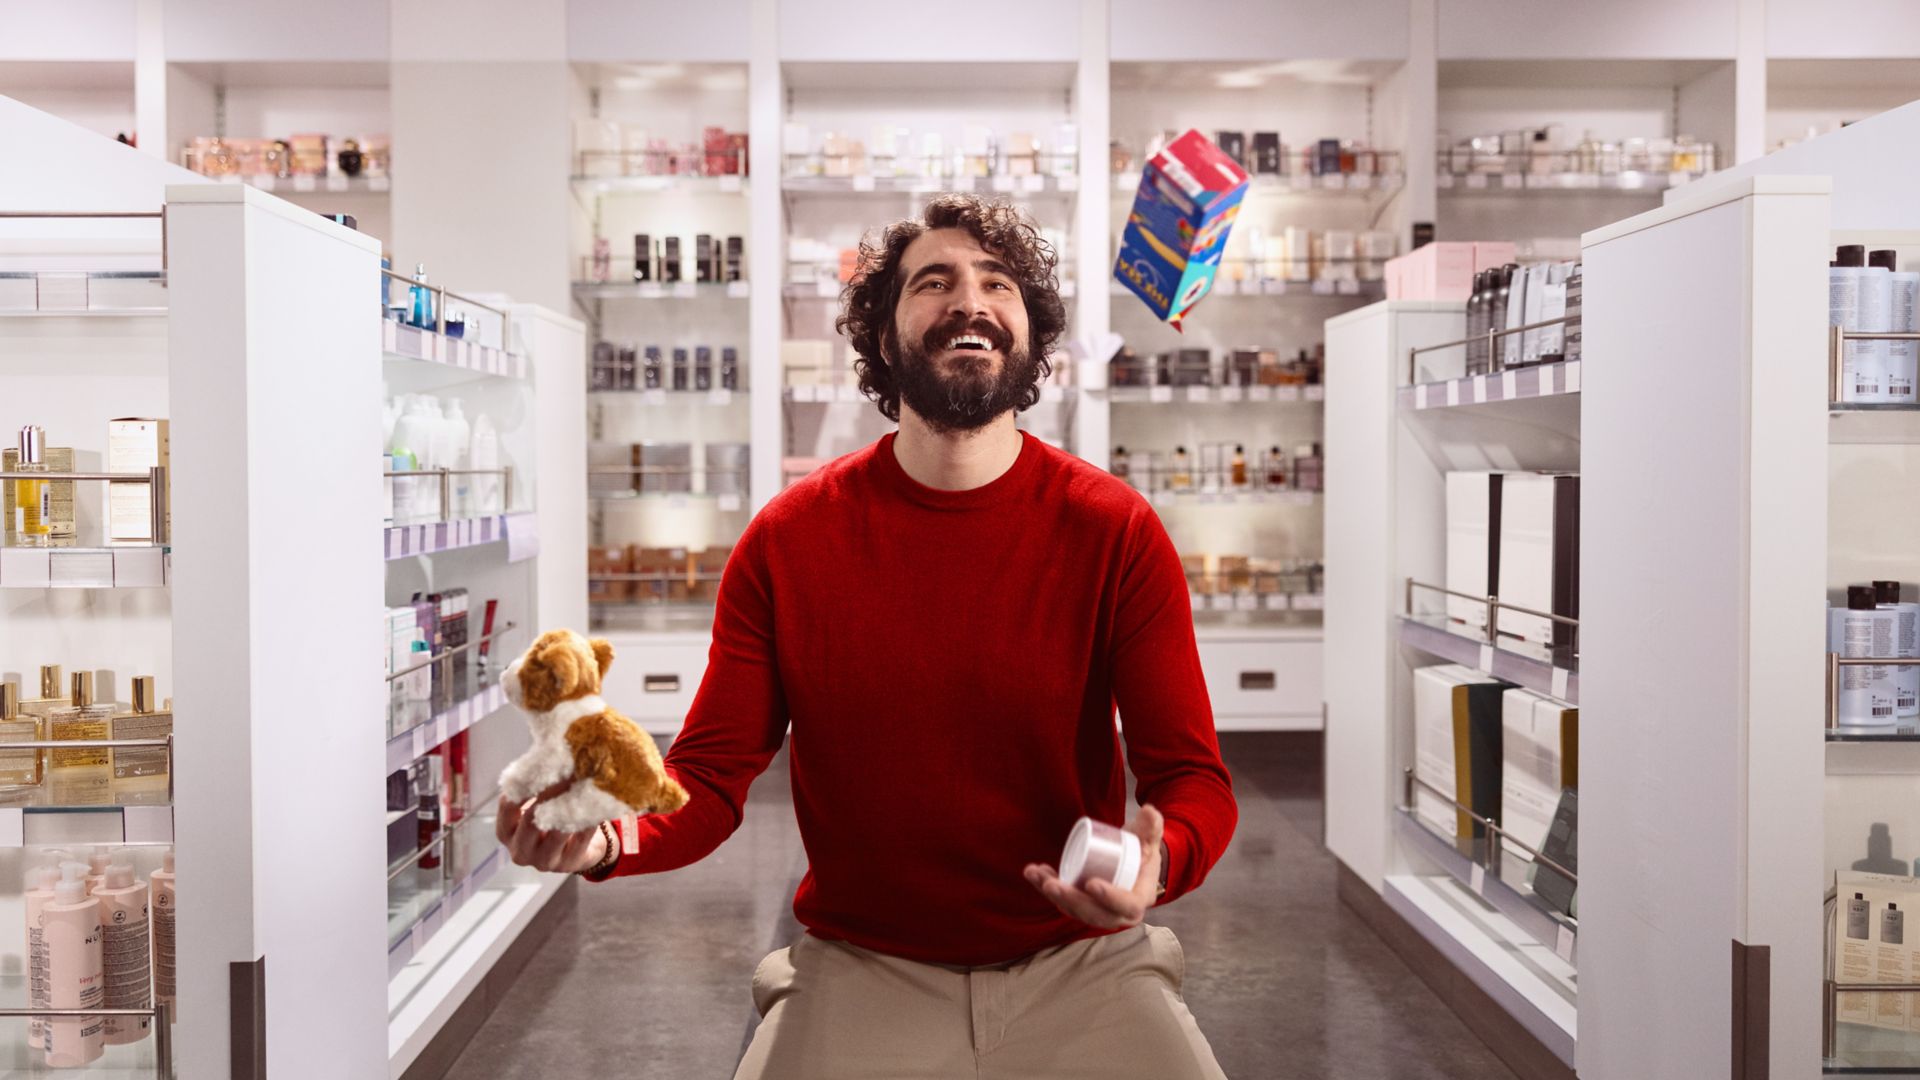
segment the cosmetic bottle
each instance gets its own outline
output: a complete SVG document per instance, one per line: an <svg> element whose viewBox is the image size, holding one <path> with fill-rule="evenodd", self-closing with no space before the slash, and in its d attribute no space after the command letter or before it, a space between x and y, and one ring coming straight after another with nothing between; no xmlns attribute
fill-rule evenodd
<svg viewBox="0 0 1920 1080"><path fill-rule="evenodd" d="M1883 945L1897 945L1904 944L1903 915L1894 903L1889 903L1887 909L1882 913L1880 941Z"/></svg>
<svg viewBox="0 0 1920 1080"><path fill-rule="evenodd" d="M671 374L671 389L676 392L686 392L690 386L690 363L688 351L685 347L675 347L673 351Z"/></svg>
<svg viewBox="0 0 1920 1080"><path fill-rule="evenodd" d="M682 280L681 267L681 252L680 237L674 236L665 238L664 254L661 263L661 281L670 284L678 283Z"/></svg>
<svg viewBox="0 0 1920 1080"><path fill-rule="evenodd" d="M86 881L88 894L92 895L98 892L105 884L107 872L112 860L112 854L103 847L95 846L86 856L85 864L87 868Z"/></svg>
<svg viewBox="0 0 1920 1080"><path fill-rule="evenodd" d="M639 233L634 236L634 257L633 278L634 282L648 282L655 279L653 264L653 244L649 234Z"/></svg>
<svg viewBox="0 0 1920 1080"><path fill-rule="evenodd" d="M77 671L70 675L70 699L67 707L53 710L48 717L49 741L86 740L103 740L108 739L113 708L112 704L97 704L94 700L94 676L92 671ZM55 750L50 754L49 765L51 769L105 767L110 764L108 749Z"/></svg>
<svg viewBox="0 0 1920 1080"><path fill-rule="evenodd" d="M710 391L713 386L713 362L711 346L696 346L694 360L694 390L700 392Z"/></svg>
<svg viewBox="0 0 1920 1080"><path fill-rule="evenodd" d="M591 282L604 283L609 280L611 269L611 257L609 241L603 237L595 237L593 241L590 276Z"/></svg>
<svg viewBox="0 0 1920 1080"><path fill-rule="evenodd" d="M449 478L453 503L452 516L462 518L474 516L472 491L473 476L465 471L473 468L470 462L472 429L464 414L461 400L457 398L448 401L448 412L444 420L445 438L448 449L447 466L457 471Z"/></svg>
<svg viewBox="0 0 1920 1080"><path fill-rule="evenodd" d="M42 728L38 718L22 714L19 709L18 686L13 683L0 683L0 743L41 741ZM42 779L42 753L35 748L0 752L0 788L21 788L37 786Z"/></svg>
<svg viewBox="0 0 1920 1080"><path fill-rule="evenodd" d="M722 347L720 366L720 388L731 391L739 389L738 382L738 357L737 350L732 347Z"/></svg>
<svg viewBox="0 0 1920 1080"><path fill-rule="evenodd" d="M396 422L393 439L388 450L398 459L404 459L404 466L397 461L395 471L408 471L426 468L425 463L431 452L432 424L424 395L415 395L408 398L401 416ZM426 477L401 477L394 480L396 520L402 523L412 523L421 520L427 501L438 488Z"/></svg>
<svg viewBox="0 0 1920 1080"><path fill-rule="evenodd" d="M164 739L173 732L173 718L171 710L160 710L156 691L155 677L143 675L133 679L132 700L129 711L113 716L111 724L112 738L116 740L139 739ZM111 751L114 778L121 779L148 776L165 776L170 771L167 751L161 748L116 748Z"/></svg>
<svg viewBox="0 0 1920 1080"><path fill-rule="evenodd" d="M87 893L84 864L70 863L63 865L61 879L54 887L54 897L42 910L41 922L48 952L49 1006L54 1009L95 1009L104 1007L102 920L101 902ZM47 1065L56 1068L73 1068L95 1061L103 1054L104 1018L96 1017L50 1018L47 1023Z"/></svg>
<svg viewBox="0 0 1920 1080"><path fill-rule="evenodd" d="M1466 306L1466 337L1464 374L1470 376L1483 374L1487 371L1485 362L1488 300L1487 291L1488 271L1481 271L1475 275L1471 293Z"/></svg>
<svg viewBox="0 0 1920 1080"><path fill-rule="evenodd" d="M646 347L642 373L642 387L649 390L664 389L664 365L661 349L657 346Z"/></svg>
<svg viewBox="0 0 1920 1080"><path fill-rule="evenodd" d="M1835 261L1829 268L1829 322L1846 330L1864 330L1879 314L1871 310L1866 287L1865 248L1859 245L1848 245L1838 248ZM1881 343L1866 341L1848 341L1843 344L1841 371L1840 400L1847 403L1880 404L1886 401L1885 368L1879 352L1870 347ZM1891 282L1889 278L1887 300L1891 301Z"/></svg>
<svg viewBox="0 0 1920 1080"><path fill-rule="evenodd" d="M1488 308L1488 333L1504 330L1509 324L1509 306L1513 275L1518 269L1517 265L1509 263L1493 271L1491 302ZM1506 365L1505 347L1509 339L1501 338L1490 338L1488 345L1487 373L1502 370Z"/></svg>
<svg viewBox="0 0 1920 1080"><path fill-rule="evenodd" d="M433 330L436 326L432 294L427 284L427 275L423 263L417 263L412 285L410 289L410 320L412 325L422 329Z"/></svg>
<svg viewBox="0 0 1920 1080"><path fill-rule="evenodd" d="M695 280L699 283L713 283L718 280L716 272L716 264L713 237L709 234L701 233L696 235L695 252Z"/></svg>
<svg viewBox="0 0 1920 1080"><path fill-rule="evenodd" d="M1859 313L1862 330L1884 332L1892 329L1893 316L1892 252L1888 252L1881 263L1867 263L1861 278ZM1890 403L1894 400L1891 379L1891 341L1862 341L1881 375L1883 400ZM1848 250L1865 250L1858 246L1851 246Z"/></svg>
<svg viewBox="0 0 1920 1080"><path fill-rule="evenodd" d="M1877 579L1873 584L1877 607L1880 611L1893 613L1895 618L1892 657L1920 659L1920 603L1903 603L1900 598L1901 582ZM1896 716L1902 718L1920 717L1920 665L1894 667L1893 672L1895 691Z"/></svg>
<svg viewBox="0 0 1920 1080"><path fill-rule="evenodd" d="M103 886L93 894L102 903L103 1007L111 1009L146 1009L152 1007L151 957L148 885L136 879L131 865L119 861L108 866ZM152 1027L151 1017L105 1017L102 1038L107 1045L127 1045L146 1038Z"/></svg>
<svg viewBox="0 0 1920 1080"><path fill-rule="evenodd" d="M1247 473L1247 464L1243 445L1235 445L1230 464L1232 486L1236 489L1243 489L1247 487L1248 480Z"/></svg>
<svg viewBox="0 0 1920 1080"><path fill-rule="evenodd" d="M1920 307L1920 272L1898 272L1897 253L1891 250L1878 250L1869 254L1870 265L1888 270L1890 285L1890 305L1886 325L1890 331L1910 333L1920 329L1920 320L1916 314ZM1887 401L1894 404L1914 404L1920 397L1916 392L1916 382L1920 380L1920 341L1885 341L1886 351Z"/></svg>
<svg viewBox="0 0 1920 1080"><path fill-rule="evenodd" d="M349 178L358 177L362 171L365 158L356 140L346 139L336 156L339 173Z"/></svg>
<svg viewBox="0 0 1920 1080"><path fill-rule="evenodd" d="M1192 485L1189 456L1184 446L1176 446L1170 476L1170 486L1173 490L1182 491L1190 489Z"/></svg>
<svg viewBox="0 0 1920 1080"><path fill-rule="evenodd" d="M54 888L61 875L58 866L39 866L27 871L22 898L25 916L25 937L29 968L28 1007L38 1009L51 1009L47 947L43 919L45 909L54 899ZM48 1020L42 1018L29 1021L29 1046L35 1050L45 1050Z"/></svg>
<svg viewBox="0 0 1920 1080"><path fill-rule="evenodd" d="M438 870L442 864L444 845L438 843L442 818L441 811L441 759L436 755L429 755L420 761L414 775L415 793L418 806L418 848L424 852L417 865L422 870Z"/></svg>
<svg viewBox="0 0 1920 1080"><path fill-rule="evenodd" d="M502 478L496 471L500 468L500 447L496 428L488 413L477 413L472 422L468 456L469 467L476 470L471 488L474 514L482 516L495 513L504 513L509 510L502 498L504 490Z"/></svg>
<svg viewBox="0 0 1920 1080"><path fill-rule="evenodd" d="M176 1007L176 950L175 917L176 913L175 858L173 850L168 847L163 856L162 869L154 871L150 876L152 917L151 921L154 991L154 1002L168 1006L170 1011Z"/></svg>
<svg viewBox="0 0 1920 1080"><path fill-rule="evenodd" d="M1267 455L1265 470L1265 486L1270 490L1284 490L1287 486L1286 458L1278 445L1270 447Z"/></svg>
<svg viewBox="0 0 1920 1080"><path fill-rule="evenodd" d="M725 243L725 269L724 280L728 282L743 281L743 238L739 236L728 236Z"/></svg>
<svg viewBox="0 0 1920 1080"><path fill-rule="evenodd" d="M1842 665L1840 671L1837 725L1847 727L1880 727L1894 724L1896 708L1893 673L1883 666ZM1843 657L1887 657L1893 653L1896 622L1895 613L1878 611L1874 589L1869 586L1852 586L1847 589L1848 606L1838 614L1837 652Z"/></svg>
<svg viewBox="0 0 1920 1080"><path fill-rule="evenodd" d="M55 709L65 707L69 702L69 696L63 685L62 668L58 665L42 665L39 670L40 678L39 697L24 699L20 702L20 711L26 715L44 719Z"/></svg>
<svg viewBox="0 0 1920 1080"><path fill-rule="evenodd" d="M13 544L24 547L46 547L52 545L53 533L52 483L46 480L24 479L12 481L14 517L12 532ZM20 429L18 437L18 459L13 471L31 473L50 471L46 462L44 429L36 425L26 425Z"/></svg>
<svg viewBox="0 0 1920 1080"><path fill-rule="evenodd" d="M1129 459L1124 446L1116 445L1110 460L1110 474L1123 481L1129 480L1130 468Z"/></svg>
<svg viewBox="0 0 1920 1080"><path fill-rule="evenodd" d="M1869 923L1871 906L1862 893L1855 893L1854 898L1847 902L1847 937L1857 940L1867 940L1869 936Z"/></svg>

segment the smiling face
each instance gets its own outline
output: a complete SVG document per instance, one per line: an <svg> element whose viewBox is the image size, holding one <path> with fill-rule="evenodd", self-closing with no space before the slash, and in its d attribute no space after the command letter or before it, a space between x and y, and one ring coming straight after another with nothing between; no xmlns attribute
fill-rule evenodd
<svg viewBox="0 0 1920 1080"><path fill-rule="evenodd" d="M885 341L886 361L894 367L902 402L937 432L976 430L1020 404L1039 375L1029 345L1028 314L1018 281L1011 269L962 228L929 229L907 246L900 260L901 291Z"/></svg>

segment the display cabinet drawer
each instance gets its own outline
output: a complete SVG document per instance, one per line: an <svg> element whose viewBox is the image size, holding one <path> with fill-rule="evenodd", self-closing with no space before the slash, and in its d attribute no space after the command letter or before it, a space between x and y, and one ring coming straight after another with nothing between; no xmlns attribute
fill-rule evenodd
<svg viewBox="0 0 1920 1080"><path fill-rule="evenodd" d="M1216 718L1318 718L1322 710L1322 645L1319 641L1203 640L1199 642L1199 656Z"/></svg>
<svg viewBox="0 0 1920 1080"><path fill-rule="evenodd" d="M707 664L708 644L642 644L616 643L616 660L606 676L603 695L611 707L642 723L650 731L677 730L694 699Z"/></svg>

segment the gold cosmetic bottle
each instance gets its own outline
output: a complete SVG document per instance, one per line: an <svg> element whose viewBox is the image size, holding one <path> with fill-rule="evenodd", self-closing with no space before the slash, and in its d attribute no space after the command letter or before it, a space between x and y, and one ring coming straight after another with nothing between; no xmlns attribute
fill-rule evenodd
<svg viewBox="0 0 1920 1080"><path fill-rule="evenodd" d="M22 714L19 709L18 686L13 683L0 683L0 743L40 741L41 726L38 718ZM0 789L38 786L42 775L42 754L37 748L13 751L0 751Z"/></svg>
<svg viewBox="0 0 1920 1080"><path fill-rule="evenodd" d="M79 671L71 674L71 693L68 705L52 711L48 716L49 741L85 740L105 740L109 738L113 706L94 703L94 679L92 671ZM49 769L107 767L110 763L110 752L107 748L51 751Z"/></svg>
<svg viewBox="0 0 1920 1080"><path fill-rule="evenodd" d="M56 709L69 705L69 695L62 687L62 668L58 665L41 665L40 670L40 687L38 696L19 701L20 712L42 720Z"/></svg>
<svg viewBox="0 0 1920 1080"><path fill-rule="evenodd" d="M172 708L160 709L156 691L156 679L152 676L138 676L133 681L132 703L129 711L113 716L111 724L112 740L164 739L173 732ZM168 774L170 762L167 750L159 748L115 748L111 752L115 780L142 777L159 777Z"/></svg>

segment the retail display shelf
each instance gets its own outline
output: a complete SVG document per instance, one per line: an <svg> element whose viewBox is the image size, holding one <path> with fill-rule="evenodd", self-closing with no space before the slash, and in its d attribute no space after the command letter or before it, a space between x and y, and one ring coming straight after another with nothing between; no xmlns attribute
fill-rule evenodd
<svg viewBox="0 0 1920 1080"><path fill-rule="evenodd" d="M792 384L783 389L783 400L788 403L813 404L865 404L869 401L854 384ZM1055 384L1047 384L1040 387L1040 404L1059 404L1068 400L1068 388Z"/></svg>
<svg viewBox="0 0 1920 1080"><path fill-rule="evenodd" d="M1291 281L1269 278L1236 281L1230 278L1217 277L1207 292L1206 297L1227 297L1243 299L1276 299L1305 300L1333 298L1347 300L1375 301L1385 297L1384 281L1334 280L1310 281ZM1132 296L1133 292L1117 280L1109 283L1109 294L1116 296Z"/></svg>
<svg viewBox="0 0 1920 1080"><path fill-rule="evenodd" d="M1417 851L1476 896L1514 922L1533 939L1570 965L1577 962L1577 924L1542 904L1523 881L1532 861L1504 851L1497 871L1460 849L1460 841L1444 836L1420 820L1412 810L1403 806L1396 810L1396 826L1410 849Z"/></svg>
<svg viewBox="0 0 1920 1080"><path fill-rule="evenodd" d="M0 848L74 845L169 844L173 842L173 807L167 800L165 777L139 779L140 787L123 790L125 783L102 778L95 793L103 805L34 805L0 807ZM33 790L36 798L52 798L57 792L57 778ZM125 804L105 804L103 800L124 799Z"/></svg>
<svg viewBox="0 0 1920 1080"><path fill-rule="evenodd" d="M1869 445L1920 444L1920 405L1858 405L1843 403L1834 403L1829 405L1829 444Z"/></svg>
<svg viewBox="0 0 1920 1080"><path fill-rule="evenodd" d="M270 174L254 174L250 175L229 174L208 178L224 183L242 183L270 192L281 194L301 194L312 193L334 195L347 194L387 196L391 191L392 181L390 176L367 177L326 176L302 175L280 177Z"/></svg>
<svg viewBox="0 0 1920 1080"><path fill-rule="evenodd" d="M1259 386L1113 387L1093 393L1102 394L1113 404L1166 404L1179 403L1212 404L1321 402L1325 401L1325 386L1316 385Z"/></svg>
<svg viewBox="0 0 1920 1080"><path fill-rule="evenodd" d="M576 298L601 300L612 299L657 300L735 299L744 300L750 296L749 282L739 281L719 283L677 282L585 282L573 282L572 287Z"/></svg>
<svg viewBox="0 0 1920 1080"><path fill-rule="evenodd" d="M1204 594L1190 591L1191 610L1196 614L1254 613L1259 614L1288 612L1299 613L1318 613L1324 611L1326 597L1320 593L1261 593L1242 591L1241 592Z"/></svg>
<svg viewBox="0 0 1920 1080"><path fill-rule="evenodd" d="M711 633L715 612L714 604L673 604L657 601L611 601L589 600L594 629L640 634L678 635Z"/></svg>
<svg viewBox="0 0 1920 1080"><path fill-rule="evenodd" d="M1276 195L1306 195L1367 196L1377 193L1394 191L1405 185L1405 176L1398 173L1368 174L1328 174L1294 173L1283 176L1259 174L1249 177L1247 196ZM1116 193L1131 193L1138 190L1141 178L1140 171L1114 173L1114 189Z"/></svg>
<svg viewBox="0 0 1920 1080"><path fill-rule="evenodd" d="M748 178L737 175L703 176L681 175L641 175L619 176L573 175L570 180L576 191L597 194L639 194L669 192L731 194L746 192L751 182Z"/></svg>
<svg viewBox="0 0 1920 1080"><path fill-rule="evenodd" d="M1578 704L1579 676L1577 671L1554 665L1545 659L1520 653L1450 629L1448 620L1443 616L1402 616L1399 621L1398 639L1402 644L1453 663L1465 665L1533 691L1574 705Z"/></svg>
<svg viewBox="0 0 1920 1080"><path fill-rule="evenodd" d="M1400 408L1422 410L1467 407L1510 401L1580 393L1582 360L1560 363L1510 368L1494 373L1400 387L1398 392Z"/></svg>
<svg viewBox="0 0 1920 1080"><path fill-rule="evenodd" d="M781 289L781 295L788 300L799 300L838 301L846 284L834 279L809 282L789 282ZM1077 288L1073 280L1062 280L1057 283L1057 294L1063 301L1076 298Z"/></svg>
<svg viewBox="0 0 1920 1080"><path fill-rule="evenodd" d="M471 728L502 710L506 703L505 692L496 681L448 709L433 714L431 719L402 731L387 741L387 773L401 770L458 734Z"/></svg>
<svg viewBox="0 0 1920 1080"><path fill-rule="evenodd" d="M36 589L59 588L92 589L164 587L170 583L171 548L166 546L143 545L118 547L62 547L58 548L0 547L0 589Z"/></svg>
<svg viewBox="0 0 1920 1080"><path fill-rule="evenodd" d="M614 503L623 502L651 502L665 506L669 509L682 509L691 505L713 504L716 511L724 513L736 512L745 508L744 496L738 493L663 492L618 491L614 492L588 492L588 502Z"/></svg>
<svg viewBox="0 0 1920 1080"><path fill-rule="evenodd" d="M1575 970L1505 915L1451 876L1403 875L1386 876L1382 893L1389 906L1447 958L1454 967L1490 997L1572 1070L1578 1027Z"/></svg>
<svg viewBox="0 0 1920 1080"><path fill-rule="evenodd" d="M986 194L1052 195L1063 196L1077 193L1080 179L1075 175L1049 176L1036 174L1023 176L929 178L914 176L790 176L782 180L782 191L792 194L809 195L891 194L928 195L950 192L972 192Z"/></svg>
<svg viewBox="0 0 1920 1080"><path fill-rule="evenodd" d="M477 518L388 526L383 530L384 559L390 560L503 542L509 545L509 561L519 561L535 552L521 549L537 543L537 516L530 512L490 515Z"/></svg>
<svg viewBox="0 0 1920 1080"><path fill-rule="evenodd" d="M99 317L164 316L168 310L165 273L136 271L0 271L0 317L30 316L43 317L95 316Z"/></svg>
<svg viewBox="0 0 1920 1080"><path fill-rule="evenodd" d="M589 396L603 403L620 403L654 407L663 406L684 407L689 405L730 406L747 400L744 392L723 387L704 391L670 391L662 389L612 390L589 390Z"/></svg>
<svg viewBox="0 0 1920 1080"><path fill-rule="evenodd" d="M1273 490L1186 490L1160 489L1143 493L1155 507L1202 505L1237 505L1308 506L1317 504L1324 494L1320 491L1287 489Z"/></svg>
<svg viewBox="0 0 1920 1080"><path fill-rule="evenodd" d="M1907 744L1920 745L1920 728L1910 722L1875 728L1837 727L1825 729L1825 741L1830 744Z"/></svg>
<svg viewBox="0 0 1920 1080"><path fill-rule="evenodd" d="M382 322L383 352L388 361L411 361L435 364L466 371L506 378L525 379L529 373L525 354L512 353L462 338L454 338L426 329L411 326L389 319Z"/></svg>
<svg viewBox="0 0 1920 1080"><path fill-rule="evenodd" d="M1472 174L1457 175L1443 172L1436 176L1436 185L1441 194L1544 195L1617 194L1654 195L1692 181L1696 177L1685 173L1623 172L1615 174L1553 174L1533 175L1518 173Z"/></svg>
<svg viewBox="0 0 1920 1080"><path fill-rule="evenodd" d="M423 948L432 937L507 864L505 850L493 839L492 830L489 825L485 830L485 842L492 845L491 850L477 861L467 873L450 881L442 893L410 905L405 917L396 925L390 921L389 930L388 969L389 979L395 977Z"/></svg>

